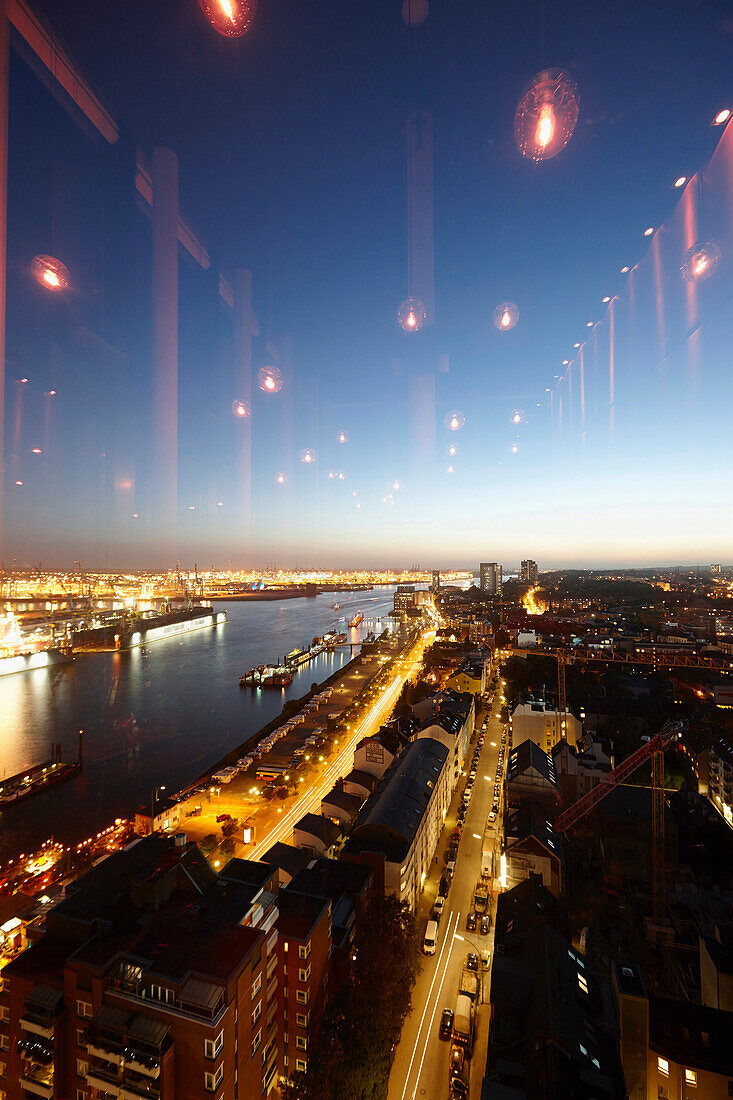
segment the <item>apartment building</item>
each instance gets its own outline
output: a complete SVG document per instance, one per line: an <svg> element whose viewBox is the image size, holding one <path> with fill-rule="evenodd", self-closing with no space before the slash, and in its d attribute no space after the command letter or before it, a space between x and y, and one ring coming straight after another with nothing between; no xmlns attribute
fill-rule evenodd
<svg viewBox="0 0 733 1100"><path fill-rule="evenodd" d="M364 805L341 854L341 858L371 866L374 872L376 888L407 902L412 910L416 908L424 880L430 868L450 802L454 780L449 747L430 736L424 736L411 743L395 760L377 789Z"/></svg>
<svg viewBox="0 0 733 1100"><path fill-rule="evenodd" d="M277 869L265 866L258 881L250 881L234 867L217 876L195 845L180 836L142 838L98 864L69 887L65 898L48 912L41 937L4 969L3 976L9 1004L0 1033L7 1060L4 1090L9 1100L60 1097L84 1100L108 1095L128 1100L193 1100L210 1094L218 1100L242 1100L266 1095L276 1082L278 1059L276 898L270 888Z"/></svg>
<svg viewBox="0 0 733 1100"><path fill-rule="evenodd" d="M279 932L279 951L282 979L280 998L282 1045L282 1074L286 1077L307 1069L308 1054L314 1031L318 1024L330 992L332 937L331 902L326 898L297 892L288 887L280 892L278 928Z"/></svg>
<svg viewBox="0 0 733 1100"><path fill-rule="evenodd" d="M731 1042L731 1013L710 1007L648 994L639 968L630 962L612 960L612 987L617 1006L620 1026L620 1052L628 1095L636 1100L726 1100L733 1094L733 1048Z"/></svg>
<svg viewBox="0 0 733 1100"><path fill-rule="evenodd" d="M543 699L530 699L517 705L513 711L510 720L514 743L518 744L527 739L534 741L540 747L549 753L562 736L562 720L558 711ZM566 738L569 744L574 746L582 739L583 729L582 723L569 711L565 715L566 725Z"/></svg>

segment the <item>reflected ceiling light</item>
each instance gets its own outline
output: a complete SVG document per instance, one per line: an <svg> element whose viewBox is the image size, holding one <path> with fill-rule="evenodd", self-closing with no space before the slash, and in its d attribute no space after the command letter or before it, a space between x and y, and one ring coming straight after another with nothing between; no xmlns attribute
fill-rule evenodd
<svg viewBox="0 0 733 1100"><path fill-rule="evenodd" d="M250 417L251 413L251 409L247 402L237 399L232 402L232 409L233 415L239 419L246 419Z"/></svg>
<svg viewBox="0 0 733 1100"><path fill-rule="evenodd" d="M465 425L465 418L461 412L454 411L446 414L444 421L445 425L449 430L454 431L460 430Z"/></svg>
<svg viewBox="0 0 733 1100"><path fill-rule="evenodd" d="M516 325L519 317L519 311L516 305L511 302L505 302L496 307L493 314L493 322L495 327L500 331L509 331Z"/></svg>
<svg viewBox="0 0 733 1100"><path fill-rule="evenodd" d="M678 189L682 187L686 184L687 180L687 176L680 176L675 180L674 184L674 188Z"/></svg>
<svg viewBox="0 0 733 1100"><path fill-rule="evenodd" d="M654 227L650 226L644 230L644 234L642 234L646 237L650 237L654 232Z"/></svg>
<svg viewBox="0 0 733 1100"><path fill-rule="evenodd" d="M43 449L36 447L32 449L32 453L38 455L42 454L42 450Z"/></svg>
<svg viewBox="0 0 733 1100"><path fill-rule="evenodd" d="M451 443L447 448L447 454L450 456L456 456L458 449L455 444Z"/></svg>
<svg viewBox="0 0 733 1100"><path fill-rule="evenodd" d="M276 482L281 485L285 483L287 479L286 474L282 472L278 472L276 476Z"/></svg>
<svg viewBox="0 0 733 1100"><path fill-rule="evenodd" d="M407 298L400 306L397 315L398 322L404 331L410 333L419 331L425 325L427 318L425 308L422 302L414 298Z"/></svg>
<svg viewBox="0 0 733 1100"><path fill-rule="evenodd" d="M223 501L218 501L217 504L218 507L223 507Z"/></svg>
<svg viewBox="0 0 733 1100"><path fill-rule="evenodd" d="M256 0L199 0L200 7L213 28L222 35L233 38L241 37L250 29L256 14L257 4Z"/></svg>
<svg viewBox="0 0 733 1100"><path fill-rule="evenodd" d="M340 430L337 434L337 442L340 444L344 444L349 441L349 437L347 431Z"/></svg>
<svg viewBox="0 0 733 1100"><path fill-rule="evenodd" d="M713 121L713 125L722 125L728 121L731 115L731 109L725 108L719 111L716 115Z"/></svg>
<svg viewBox="0 0 733 1100"><path fill-rule="evenodd" d="M510 419L512 424L517 425L521 424L524 418L524 412L520 409L515 409L512 414Z"/></svg>
<svg viewBox="0 0 733 1100"><path fill-rule="evenodd" d="M683 254L680 271L687 282L701 282L710 277L716 269L720 261L721 255L720 249L714 241L709 240L697 242Z"/></svg>
<svg viewBox="0 0 733 1100"><path fill-rule="evenodd" d="M36 255L32 261L31 266L31 272L36 281L44 288L55 292L67 289L69 285L69 276L68 269L59 259L46 255Z"/></svg>
<svg viewBox="0 0 733 1100"><path fill-rule="evenodd" d="M283 381L281 371L275 366L262 367L258 372L258 385L261 390L268 394L273 394L279 392L282 388Z"/></svg>
<svg viewBox="0 0 733 1100"><path fill-rule="evenodd" d="M511 445L511 453L514 454L518 453L519 448L517 444L516 443Z"/></svg>
<svg viewBox="0 0 733 1100"><path fill-rule="evenodd" d="M15 483L16 486L21 486L23 485L23 481L21 480L16 480Z"/></svg>
<svg viewBox="0 0 733 1100"><path fill-rule="evenodd" d="M413 28L423 25L427 20L429 13L429 5L428 0L404 0L402 7L402 18L406 26Z"/></svg>
<svg viewBox="0 0 733 1100"><path fill-rule="evenodd" d="M301 462L307 465L315 463L316 459L316 455L314 450L307 448L302 450L300 454L300 458Z"/></svg>
<svg viewBox="0 0 733 1100"><path fill-rule="evenodd" d="M559 70L547 70L538 74L526 85L516 111L514 123L515 140L521 155L537 162L551 158L561 151L570 140L578 120L578 99L576 85L566 72Z"/></svg>

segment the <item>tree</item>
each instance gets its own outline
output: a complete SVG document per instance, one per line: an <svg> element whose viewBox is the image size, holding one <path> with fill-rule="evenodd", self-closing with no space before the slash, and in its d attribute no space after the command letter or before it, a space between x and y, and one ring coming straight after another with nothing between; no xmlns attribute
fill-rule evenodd
<svg viewBox="0 0 733 1100"><path fill-rule="evenodd" d="M227 855L232 855L235 850L236 844L233 836L229 835L221 842L220 848L221 852Z"/></svg>
<svg viewBox="0 0 733 1100"><path fill-rule="evenodd" d="M294 1076L283 1088L283 1100L385 1100L391 1052L398 1039L411 1002L411 993L418 967L418 945L414 917L407 905L390 896L371 897L359 926L352 950L352 964L349 979L325 1010L318 1033L311 1047L307 1070Z"/></svg>
<svg viewBox="0 0 733 1100"><path fill-rule="evenodd" d="M238 827L238 822L235 820L230 820L222 823L222 835L226 838L233 836Z"/></svg>
<svg viewBox="0 0 733 1100"><path fill-rule="evenodd" d="M199 843L199 847L204 855L208 855L212 853L217 846L217 838L215 834L207 834Z"/></svg>

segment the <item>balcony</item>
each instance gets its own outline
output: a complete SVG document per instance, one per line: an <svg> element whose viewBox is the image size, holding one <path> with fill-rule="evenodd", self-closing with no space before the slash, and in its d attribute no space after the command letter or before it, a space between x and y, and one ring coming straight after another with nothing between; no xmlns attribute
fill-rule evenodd
<svg viewBox="0 0 733 1100"><path fill-rule="evenodd" d="M266 942L266 954L270 955L276 946L278 941L278 932L276 927Z"/></svg>
<svg viewBox="0 0 733 1100"><path fill-rule="evenodd" d="M118 1066L122 1065L123 1058L120 1050L111 1049L113 1045L112 1043L104 1040L88 1039L86 1043L86 1049L89 1055L112 1063Z"/></svg>
<svg viewBox="0 0 733 1100"><path fill-rule="evenodd" d="M52 1039L54 1035L54 1019L46 1016L33 1014L26 1012L20 1019L19 1023L22 1030L35 1034L47 1039Z"/></svg>
<svg viewBox="0 0 733 1100"><path fill-rule="evenodd" d="M158 1100L160 1093L159 1086L148 1078L132 1074L127 1074L121 1086L120 1095L121 1100Z"/></svg>
<svg viewBox="0 0 733 1100"><path fill-rule="evenodd" d="M143 1075L148 1079L156 1080L160 1075L160 1061L158 1056L146 1055L139 1051L132 1051L128 1049L124 1057L124 1063L127 1068L138 1074Z"/></svg>
<svg viewBox="0 0 733 1100"><path fill-rule="evenodd" d="M102 1092L114 1097L120 1097L121 1080L119 1074L111 1070L108 1070L101 1067L91 1066L85 1076L85 1080L90 1087L98 1089Z"/></svg>
<svg viewBox="0 0 733 1100"><path fill-rule="evenodd" d="M35 1096L45 1097L49 1100L53 1097L54 1091L54 1082L53 1071L29 1070L21 1076L20 1081L21 1086L24 1091Z"/></svg>
<svg viewBox="0 0 733 1100"><path fill-rule="evenodd" d="M270 983L267 988L267 1001L270 1002L274 996L277 990L278 986L278 978L276 974Z"/></svg>

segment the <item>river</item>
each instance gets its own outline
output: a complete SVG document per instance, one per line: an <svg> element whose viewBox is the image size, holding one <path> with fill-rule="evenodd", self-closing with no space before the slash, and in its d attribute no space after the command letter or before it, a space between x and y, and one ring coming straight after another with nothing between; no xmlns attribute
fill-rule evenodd
<svg viewBox="0 0 733 1100"><path fill-rule="evenodd" d="M0 677L0 775L9 776L50 757L52 743L60 743L63 760L76 759L79 729L83 729L83 770L74 778L5 811L0 818L0 860L34 849L51 836L67 845L85 838L120 817L129 817L159 783L174 791L191 782L278 714L285 700L303 695L314 681L320 683L352 658L349 648L327 651L297 671L288 689L253 691L239 688L239 675L256 665L274 661L361 610L366 620L357 630L340 625L353 641L389 625L394 590L381 588L368 592L325 594L317 597L268 602L216 603L216 610L227 609L228 624L160 641L122 653L83 654L68 665Z"/></svg>

